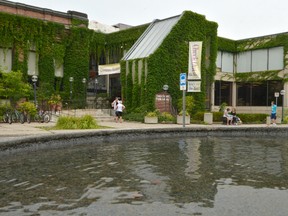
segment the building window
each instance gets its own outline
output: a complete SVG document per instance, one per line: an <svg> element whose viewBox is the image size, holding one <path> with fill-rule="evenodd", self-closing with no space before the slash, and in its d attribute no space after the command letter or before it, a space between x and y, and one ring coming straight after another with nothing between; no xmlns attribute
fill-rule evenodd
<svg viewBox="0 0 288 216"><path fill-rule="evenodd" d="M227 103L227 105L231 106L232 104L232 82L219 81L215 81L215 96L214 105L220 106L223 103Z"/></svg>
<svg viewBox="0 0 288 216"><path fill-rule="evenodd" d="M37 54L35 52L31 52L31 50L28 54L28 75L32 76L33 75L38 75L38 66L37 61L38 63L37 58Z"/></svg>
<svg viewBox="0 0 288 216"><path fill-rule="evenodd" d="M221 68L221 71L224 72L233 73L234 70L233 69L234 56L233 53L225 52L218 51L217 56L216 64L218 68Z"/></svg>
<svg viewBox="0 0 288 216"><path fill-rule="evenodd" d="M236 105L239 106L270 106L271 100L275 101L274 93L276 92L280 92L283 87L282 81L264 81L264 82L242 83L237 83L237 96ZM277 105L282 105L282 97L278 97Z"/></svg>
<svg viewBox="0 0 288 216"><path fill-rule="evenodd" d="M237 59L236 60L236 69L237 73L256 72L258 72L270 70L282 70L284 67L284 48L282 47L273 47L275 48L263 49L256 50L241 52L236 54Z"/></svg>
<svg viewBox="0 0 288 216"><path fill-rule="evenodd" d="M4 72L9 72L11 71L12 63L12 49L4 49L0 48L0 66L1 70L6 71Z"/></svg>

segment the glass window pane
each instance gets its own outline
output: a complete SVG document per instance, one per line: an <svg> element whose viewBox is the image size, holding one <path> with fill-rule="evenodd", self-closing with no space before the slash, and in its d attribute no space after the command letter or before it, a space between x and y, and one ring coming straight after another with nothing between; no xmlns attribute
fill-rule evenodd
<svg viewBox="0 0 288 216"><path fill-rule="evenodd" d="M63 70L63 64L59 66L55 65L55 77L63 77L63 72L64 68Z"/></svg>
<svg viewBox="0 0 288 216"><path fill-rule="evenodd" d="M237 83L237 98L236 102L237 106L251 106L251 84L249 83Z"/></svg>
<svg viewBox="0 0 288 216"><path fill-rule="evenodd" d="M222 60L222 72L229 72L233 73L233 55L232 53L224 52L223 51Z"/></svg>
<svg viewBox="0 0 288 216"><path fill-rule="evenodd" d="M12 63L12 50L10 49L4 49L0 48L0 64L1 70L2 70L6 72L10 72L11 71Z"/></svg>
<svg viewBox="0 0 288 216"><path fill-rule="evenodd" d="M246 51L248 52L241 52L237 54L237 73L246 72L251 72L251 51Z"/></svg>
<svg viewBox="0 0 288 216"><path fill-rule="evenodd" d="M221 61L222 63L222 52L220 51L217 52L217 57L216 64L217 68L221 68L222 66Z"/></svg>
<svg viewBox="0 0 288 216"><path fill-rule="evenodd" d="M38 75L38 67L36 59L36 53L34 52L29 52L28 55L28 75Z"/></svg>
<svg viewBox="0 0 288 216"><path fill-rule="evenodd" d="M252 106L266 106L267 104L267 82L256 82L252 83Z"/></svg>
<svg viewBox="0 0 288 216"><path fill-rule="evenodd" d="M262 49L260 50L256 50L252 51L252 72L261 71L266 71L268 68L268 50L266 49Z"/></svg>
<svg viewBox="0 0 288 216"><path fill-rule="evenodd" d="M284 67L284 51L283 47L276 47L268 50L269 52L269 60L268 69L271 70L282 70Z"/></svg>
<svg viewBox="0 0 288 216"><path fill-rule="evenodd" d="M219 81L215 81L215 95L214 104L220 106L223 102L227 103L227 105L231 106L232 104L232 83L230 82Z"/></svg>

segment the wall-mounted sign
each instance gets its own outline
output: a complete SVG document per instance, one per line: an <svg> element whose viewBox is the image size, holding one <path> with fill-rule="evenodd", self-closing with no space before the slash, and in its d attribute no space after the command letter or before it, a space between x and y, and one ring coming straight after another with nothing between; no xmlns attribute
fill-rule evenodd
<svg viewBox="0 0 288 216"><path fill-rule="evenodd" d="M201 81L188 81L187 85L188 84L187 92L201 92Z"/></svg>

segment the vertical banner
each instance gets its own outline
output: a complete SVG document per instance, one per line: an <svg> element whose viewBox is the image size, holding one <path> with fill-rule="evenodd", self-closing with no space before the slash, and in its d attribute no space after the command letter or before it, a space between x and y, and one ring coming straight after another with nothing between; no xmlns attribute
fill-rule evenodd
<svg viewBox="0 0 288 216"><path fill-rule="evenodd" d="M201 62L202 46L202 42L200 41L197 41L193 42L189 42L189 55L188 74L188 80L196 79L197 80L201 80Z"/></svg>

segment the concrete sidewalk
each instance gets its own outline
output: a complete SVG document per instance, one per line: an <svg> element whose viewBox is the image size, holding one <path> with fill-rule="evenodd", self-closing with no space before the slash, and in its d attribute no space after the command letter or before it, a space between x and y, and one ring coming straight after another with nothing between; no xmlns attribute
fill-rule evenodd
<svg viewBox="0 0 288 216"><path fill-rule="evenodd" d="M148 124L137 122L128 122L118 123L111 121L98 122L99 125L107 127L108 128L102 129L80 130L47 130L47 127L53 127L55 124L55 122L43 123L37 123L33 122L29 124L27 123L22 124L18 123L9 124L5 123L0 123L0 141L5 137L20 137L34 135L45 135L61 133L75 133L80 132L98 130L96 131L103 130L119 130L119 129L123 130L128 129L132 130L153 128L157 129L166 128L183 128L183 125L175 124L160 124L162 123L154 124ZM219 127L223 128L240 127L267 127L267 124L253 124L233 125L229 126L220 124L204 125L206 124L191 124L189 125L185 125L185 128L202 128L213 127L217 128ZM280 125L280 124L275 127L288 127L287 124Z"/></svg>

